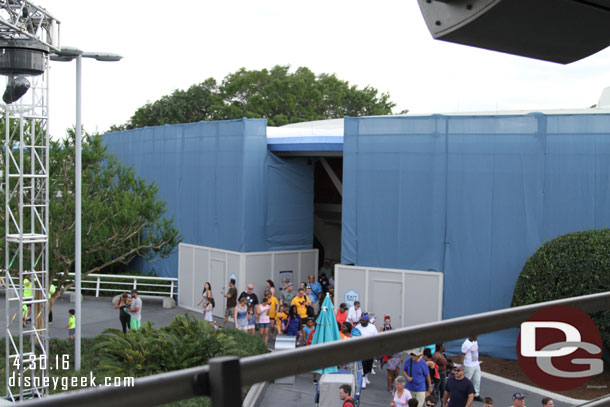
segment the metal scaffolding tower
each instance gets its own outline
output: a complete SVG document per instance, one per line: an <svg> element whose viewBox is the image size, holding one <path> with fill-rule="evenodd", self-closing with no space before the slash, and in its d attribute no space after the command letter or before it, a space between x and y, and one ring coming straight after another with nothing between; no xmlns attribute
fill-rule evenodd
<svg viewBox="0 0 610 407"><path fill-rule="evenodd" d="M7 76L7 88L3 100L5 134L3 167L4 229L4 278L6 283L5 308L6 396L13 401L48 395L48 310L49 226L49 143L48 120L48 52L58 51L59 23L49 13L27 1L0 0L0 74ZM24 96L13 102L9 86L27 83Z"/></svg>

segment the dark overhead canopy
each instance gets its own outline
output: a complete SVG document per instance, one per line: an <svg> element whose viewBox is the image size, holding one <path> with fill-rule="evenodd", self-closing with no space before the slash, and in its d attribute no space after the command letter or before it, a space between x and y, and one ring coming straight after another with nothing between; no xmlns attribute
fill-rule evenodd
<svg viewBox="0 0 610 407"><path fill-rule="evenodd" d="M565 64L579 60L610 46L610 2L606 0L418 0L424 18L433 37L441 40L543 60Z"/></svg>

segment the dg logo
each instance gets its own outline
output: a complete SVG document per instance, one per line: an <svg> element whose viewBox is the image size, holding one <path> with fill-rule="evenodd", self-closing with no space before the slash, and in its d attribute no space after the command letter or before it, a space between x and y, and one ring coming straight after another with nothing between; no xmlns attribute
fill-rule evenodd
<svg viewBox="0 0 610 407"><path fill-rule="evenodd" d="M599 330L593 321L583 312L575 308L567 306L551 306L534 313L527 321L521 324L521 329L517 343L517 354L520 365L525 374L538 385L548 390L570 390L581 386L592 377L603 372L602 349L602 339Z"/></svg>

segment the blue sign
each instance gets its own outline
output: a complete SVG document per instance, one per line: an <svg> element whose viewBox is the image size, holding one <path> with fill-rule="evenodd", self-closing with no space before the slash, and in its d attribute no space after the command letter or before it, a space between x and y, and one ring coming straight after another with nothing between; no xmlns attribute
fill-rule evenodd
<svg viewBox="0 0 610 407"><path fill-rule="evenodd" d="M361 331L357 328L353 328L351 332L352 337L361 337L362 335Z"/></svg>
<svg viewBox="0 0 610 407"><path fill-rule="evenodd" d="M344 293L344 302L350 307L354 305L352 304L356 301L360 301L360 297L359 293L354 290L351 289Z"/></svg>

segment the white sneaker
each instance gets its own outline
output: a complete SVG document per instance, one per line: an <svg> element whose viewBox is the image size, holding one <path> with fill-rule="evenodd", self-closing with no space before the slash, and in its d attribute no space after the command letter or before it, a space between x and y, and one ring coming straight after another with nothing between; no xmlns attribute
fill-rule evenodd
<svg viewBox="0 0 610 407"><path fill-rule="evenodd" d="M367 384L366 381L365 377L364 379L363 377L362 384L362 389L365 389Z"/></svg>
<svg viewBox="0 0 610 407"><path fill-rule="evenodd" d="M375 375L376 373L374 366L372 370L371 369L371 374Z"/></svg>
<svg viewBox="0 0 610 407"><path fill-rule="evenodd" d="M365 384L369 384L371 383L367 376L364 376L364 381L367 383Z"/></svg>

